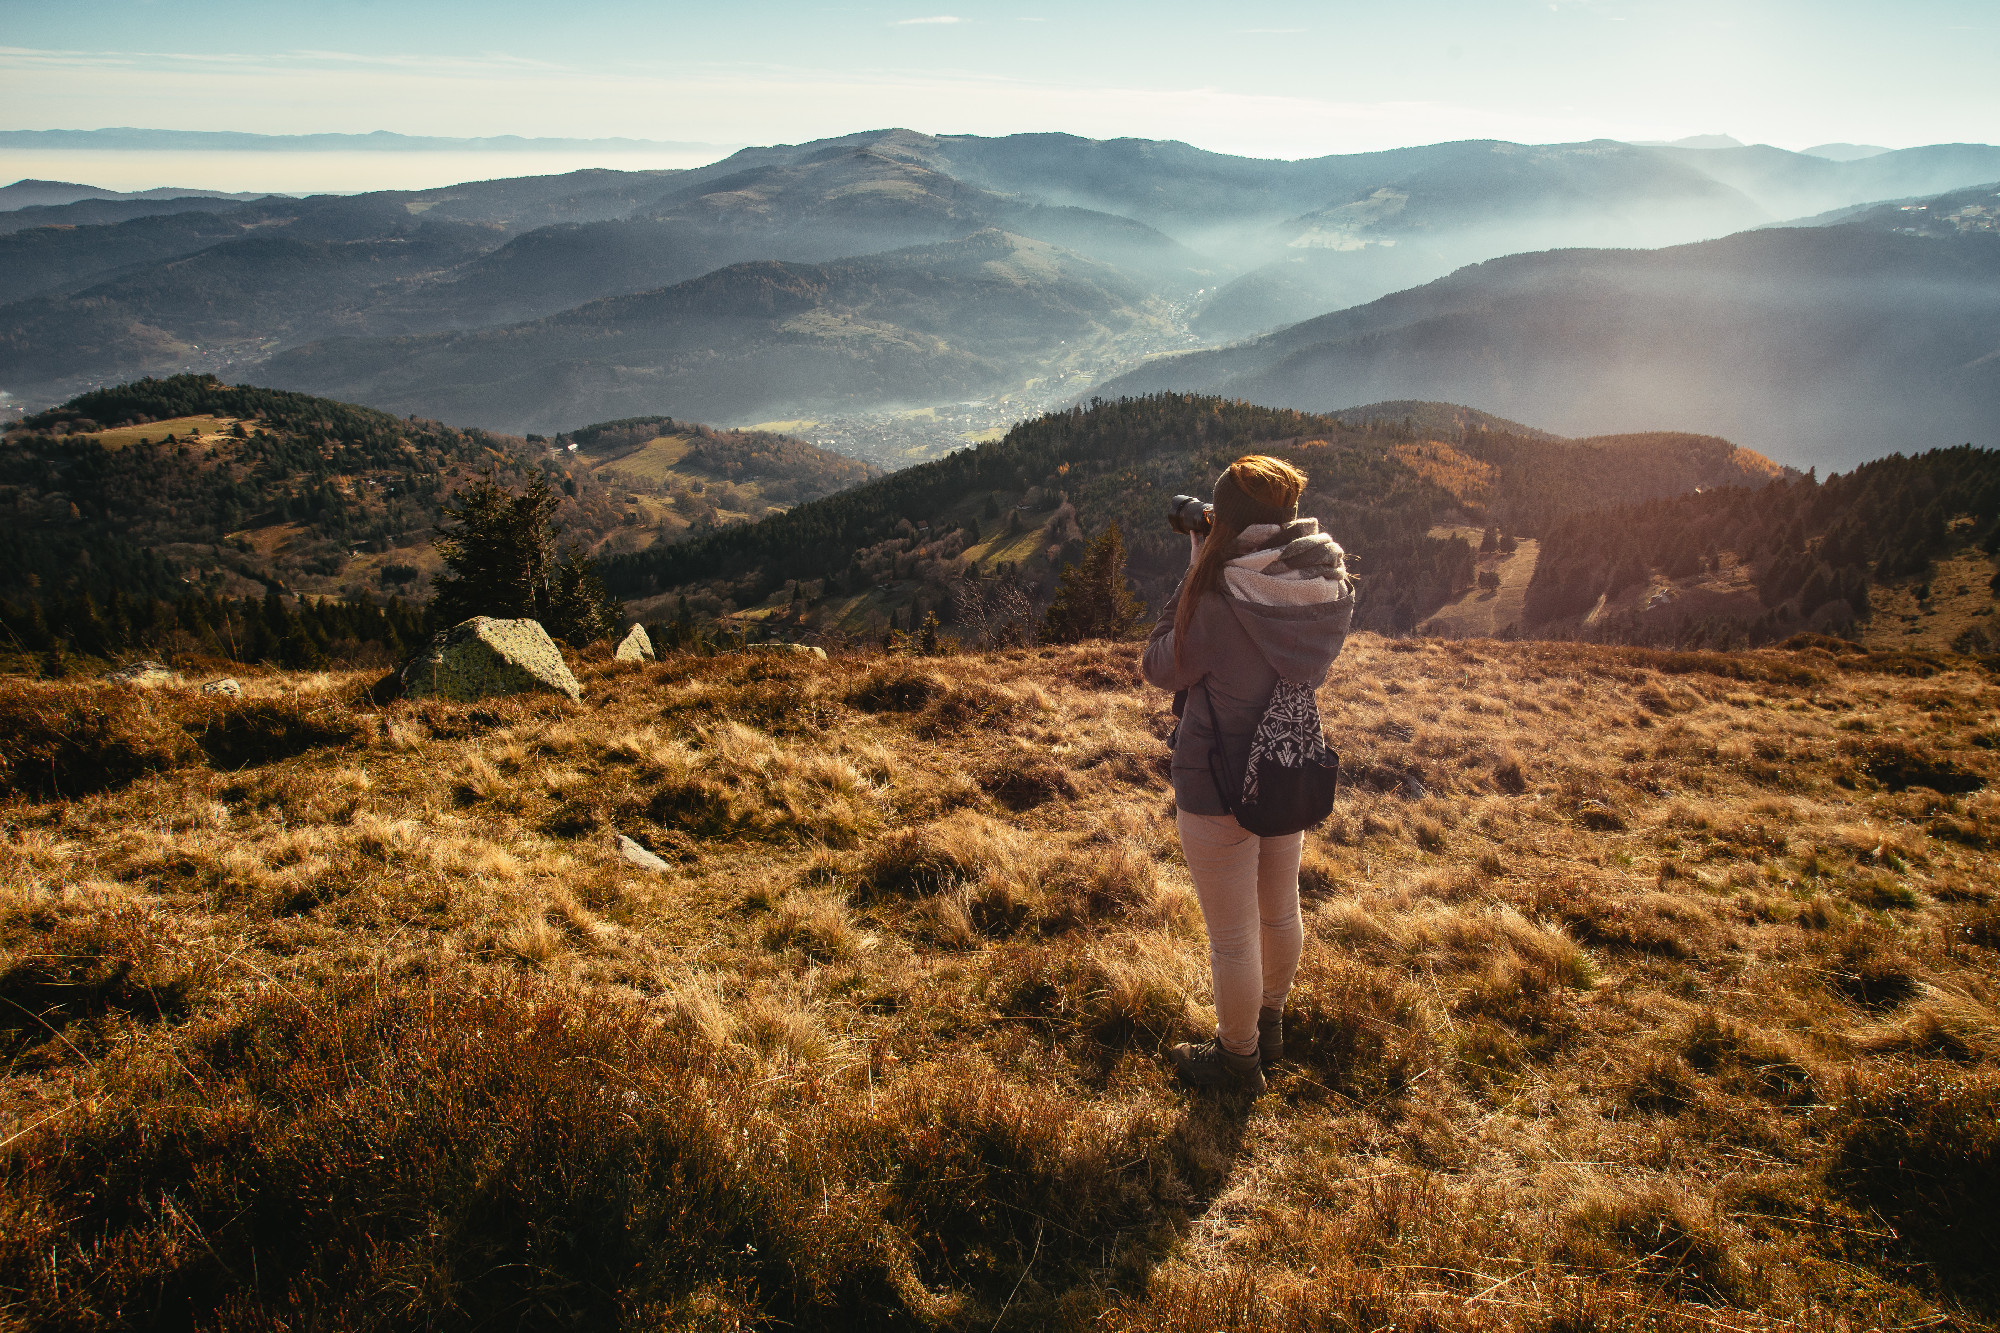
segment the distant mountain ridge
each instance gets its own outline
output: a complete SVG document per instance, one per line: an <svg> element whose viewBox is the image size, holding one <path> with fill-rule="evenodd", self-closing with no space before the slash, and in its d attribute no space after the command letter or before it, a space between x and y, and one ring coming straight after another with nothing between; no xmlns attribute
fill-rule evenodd
<svg viewBox="0 0 2000 1333"><path fill-rule="evenodd" d="M238 131L195 131L124 127L87 130L0 130L0 149L43 149L157 151L258 151L281 152L351 151L411 152L624 151L652 149L725 151L734 146L692 141L667 141L625 138L548 138L511 135L464 137L406 135L388 131L275 135Z"/></svg>
<svg viewBox="0 0 2000 1333"><path fill-rule="evenodd" d="M263 372L277 383L407 410L442 405L453 415L511 422L522 429L559 430L589 410L638 413L658 401L678 402L691 416L734 421L774 419L865 404L973 398L1048 367L1047 347L1075 341L1082 356L1119 358L1172 335L1162 303L1111 268L1046 243L988 229L962 239L815 265L765 261L730 266L660 291L608 298L525 324L416 338L326 341L292 349L268 361Z"/></svg>
<svg viewBox="0 0 2000 1333"><path fill-rule="evenodd" d="M196 197L218 200L246 200L263 197L256 193L235 193L193 188L161 187L135 192L123 192L82 184L30 179L22 179L0 188L0 212L29 207L47 207L74 203L81 200L165 201Z"/></svg>
<svg viewBox="0 0 2000 1333"><path fill-rule="evenodd" d="M1892 151L1885 147L1874 145L1862 145L1847 143L1828 143L1801 150L1804 154L1836 161L1849 161L1876 156Z"/></svg>
<svg viewBox="0 0 2000 1333"><path fill-rule="evenodd" d="M2000 419L2000 243L1994 186L1943 197L1937 208L1875 210L1835 226L1762 230L1660 251L1556 251L1487 261L1435 282L1227 348L1153 360L1096 390L1110 396L1166 390L1217 393L1314 411L1365 398L1448 398L1579 434L1637 429L1652 421L1748 441L1786 461L1843 467L1883 453L1969 441L1991 445Z"/></svg>
<svg viewBox="0 0 2000 1333"><path fill-rule="evenodd" d="M962 298L933 305L940 281L901 261L877 267L892 286L867 299L900 334L845 339L840 357L818 333L786 347L796 328L763 344L770 402L816 402L863 414L950 403L963 394L1031 413L1152 356L1270 329L1415 289L1471 263L1558 246L1626 247L1695 240L1787 217L2000 180L2000 148L1946 144L1841 162L1768 148L1648 148L1610 142L1536 146L1480 141L1281 163L1233 157L1175 143L1041 134L988 138L883 130L806 143L752 148L695 170L589 171L348 197L266 198L139 217L75 215L0 236L0 356L0 387L32 406L111 379L193 368L277 377L314 363L312 386L358 395L393 389L395 406L511 429L648 413L715 416L735 391L685 403L669 397L696 381L690 362L641 337L569 339L560 374L513 355L511 331L604 301L661 292L746 264L833 265L998 232L1062 251L1070 277L1089 271L1092 309L1108 294L1144 317L1014 323L1003 351ZM442 336L377 376L357 342L336 355L306 343ZM732 314L708 305L702 319L764 320L762 287L739 277L711 284L714 299L747 302ZM1513 413L1475 382L1449 394L1385 383L1326 403L1330 407L1369 397L1446 396ZM926 391L912 349L933 338L942 371ZM531 398L564 405L537 417L523 408ZM1047 292L1047 275L1020 280Z"/></svg>
<svg viewBox="0 0 2000 1333"><path fill-rule="evenodd" d="M137 198L87 198L59 204L31 204L0 212L0 235L33 229L45 229L56 232L90 226L114 226L125 222L191 212L214 213L234 202L211 195L188 194ZM30 283L38 282L37 277L31 275Z"/></svg>

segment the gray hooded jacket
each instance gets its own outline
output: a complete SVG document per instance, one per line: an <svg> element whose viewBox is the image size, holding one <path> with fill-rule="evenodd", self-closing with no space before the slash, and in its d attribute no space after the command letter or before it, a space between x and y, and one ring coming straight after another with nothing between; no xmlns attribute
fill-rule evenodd
<svg viewBox="0 0 2000 1333"><path fill-rule="evenodd" d="M1355 607L1352 585L1342 578L1343 594L1334 600L1301 605L1270 605L1246 600L1226 591L1208 591L1194 610L1186 641L1177 655L1174 625L1183 589L1177 588L1149 637L1141 664L1146 681L1165 690L1190 691L1175 741L1171 774L1177 808L1198 815L1226 814L1210 774L1209 753L1219 744L1227 780L1240 785L1256 730L1280 678L1319 688L1343 645Z"/></svg>

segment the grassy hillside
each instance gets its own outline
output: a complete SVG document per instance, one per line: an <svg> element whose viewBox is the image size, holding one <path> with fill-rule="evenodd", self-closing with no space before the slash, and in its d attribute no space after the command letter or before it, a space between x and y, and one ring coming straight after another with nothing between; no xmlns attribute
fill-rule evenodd
<svg viewBox="0 0 2000 1333"><path fill-rule="evenodd" d="M364 677L257 675L241 703L107 686L11 683L0 689L0 980L8 1061L0 1087L0 1282L15 1320L34 1327L539 1326L1567 1330L1988 1326L2000 1313L1995 1121L2000 1105L2000 909L1992 890L1995 687L1983 672L1827 653L1671 654L1570 645L1387 642L1359 634L1320 700L1350 778L1334 818L1307 840L1307 949L1272 1090L1255 1102L1186 1093L1167 1079L1165 1045L1210 1030L1204 942L1160 777L1166 699L1135 688L1127 646L948 659L677 659L631 669L579 662L586 702L363 705ZM651 846L662 872L622 859L614 832Z"/></svg>
<svg viewBox="0 0 2000 1333"><path fill-rule="evenodd" d="M646 417L601 423L555 437L559 452L574 446L573 457L628 503L637 523L651 528L655 540L681 538L696 528L705 531L729 522L761 517L771 511L845 489L880 475L878 469L784 435L760 430L728 431L666 417Z"/></svg>

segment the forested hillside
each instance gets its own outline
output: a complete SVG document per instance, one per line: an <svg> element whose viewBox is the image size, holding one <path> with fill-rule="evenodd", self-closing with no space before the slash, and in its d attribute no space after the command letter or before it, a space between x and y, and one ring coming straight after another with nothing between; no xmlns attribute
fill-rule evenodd
<svg viewBox="0 0 2000 1333"><path fill-rule="evenodd" d="M545 446L292 393L222 383L210 376L181 376L96 391L22 421L0 451L0 507L10 514L4 535L5 594L153 595L184 591L188 585L237 592L278 589L354 595L417 579L410 557L398 553L426 546L440 503L458 486L485 472L516 479L552 461ZM564 519L589 542L619 523L604 491L573 483Z"/></svg>
<svg viewBox="0 0 2000 1333"><path fill-rule="evenodd" d="M266 634L283 641L308 595L362 605L386 598L422 598L437 558L430 544L443 504L465 483L488 474L515 488L535 471L548 475L563 498L556 519L565 539L599 553L628 550L769 513L772 507L826 494L873 474L866 466L780 435L734 432L660 418L604 424L576 431L580 446L466 430L320 398L187 375L99 390L23 420L0 444L0 617L33 652L59 645L94 656L155 646L176 634L262 653ZM398 650L414 632L365 615L355 621L307 622L304 631L320 645L370 637ZM632 457L652 449L678 459L668 472L634 474ZM296 642L284 659L301 666L312 659Z"/></svg>
<svg viewBox="0 0 2000 1333"><path fill-rule="evenodd" d="M1567 442L1478 429L1460 432L1458 445L1430 437L1415 421L1448 415L1439 406L1355 421L1189 395L1161 394L1048 414L1015 427L1007 436L750 525L612 560L605 574L614 591L636 603L686 592L711 614L753 606L790 585L814 584L814 607L795 600L785 611L788 630L854 632L877 622L908 626L932 611L947 623L1000 599L1031 603L1051 593L1054 574L1113 521L1123 528L1134 583L1155 606L1164 601L1185 565L1187 545L1164 525L1166 501L1178 491L1205 495L1220 467L1245 451L1271 452L1296 462L1313 479L1301 511L1317 516L1353 555L1365 589L1357 623L1386 632L1406 632L1474 579L1474 549L1458 536L1433 532L1442 525L1547 516L1772 475L1770 462L1719 441L1663 434L1636 441Z"/></svg>
<svg viewBox="0 0 2000 1333"><path fill-rule="evenodd" d="M1188 546L1163 521L1172 494L1205 494L1227 461L1249 450L1287 457L1312 478L1302 506L1348 549L1363 586L1359 625L1404 634L1478 591L1499 537L1538 543L1519 565L1519 633L1667 643L1770 641L1804 629L1851 633L1893 597L1917 599L1905 621L1931 614L1928 573L1940 560L1981 589L1934 645L2000 651L1986 586L2000 541L2000 454L1968 447L1885 459L1819 482L1719 439L1666 432L1570 441L1453 405L1403 401L1322 416L1177 393L1093 404L1023 422L1002 439L888 476L779 433L730 431L659 415L600 423L551 438L497 436L292 393L184 376L103 389L27 419L0 444L0 617L18 650L109 656L179 644L300 664L403 653L421 637L439 506L470 479L490 474L515 487L538 471L558 486L562 535L599 557L610 589L651 621L731 618L740 630L836 642L914 628L933 613L959 639L996 641L1031 633L1061 574L1114 522L1123 530L1131 581L1151 606L1161 605L1184 569Z"/></svg>
<svg viewBox="0 0 2000 1333"><path fill-rule="evenodd" d="M1927 575L1937 561L1971 547L1989 558L2000 552L2000 452L1966 447L1881 459L1821 482L1809 476L1777 481L1760 488L1725 488L1562 517L1547 527L1525 606L1530 633L1591 618L1584 631L1608 639L1694 642L1706 638L1769 641L1806 628L1843 631L1871 617L1873 588L1914 580L1919 603L1931 599ZM1742 569L1756 598L1726 614L1691 615L1680 603L1725 565ZM1988 607L1987 624L1959 646L1984 653L2000 647ZM1601 611L1642 591L1652 604L1607 617Z"/></svg>

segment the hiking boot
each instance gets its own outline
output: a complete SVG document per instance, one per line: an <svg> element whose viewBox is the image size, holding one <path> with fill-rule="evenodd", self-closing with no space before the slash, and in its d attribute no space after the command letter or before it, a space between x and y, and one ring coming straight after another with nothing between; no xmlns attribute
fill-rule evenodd
<svg viewBox="0 0 2000 1333"><path fill-rule="evenodd" d="M1232 1088L1258 1094L1264 1090L1265 1082L1258 1055L1240 1056L1228 1051L1214 1038L1200 1044L1180 1043L1171 1048L1170 1055L1180 1078L1186 1083L1197 1086Z"/></svg>
<svg viewBox="0 0 2000 1333"><path fill-rule="evenodd" d="M1258 1016L1259 1056L1261 1063L1266 1066L1275 1064L1284 1057L1283 1011L1261 1008Z"/></svg>

